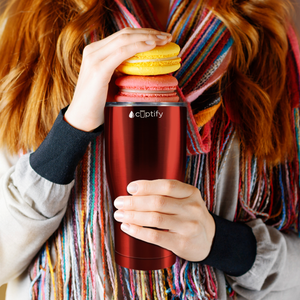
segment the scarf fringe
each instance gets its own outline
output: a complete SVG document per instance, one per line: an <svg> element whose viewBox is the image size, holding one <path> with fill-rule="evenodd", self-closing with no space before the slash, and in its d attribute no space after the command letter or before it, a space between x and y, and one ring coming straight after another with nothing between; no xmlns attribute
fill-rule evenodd
<svg viewBox="0 0 300 300"><path fill-rule="evenodd" d="M71 194L66 214L59 228L40 250L30 269L31 288L30 293L31 299L61 300L66 299L80 300L101 298L106 299L109 292L115 300L121 295L124 299L199 299L204 300L217 299L218 286L215 272L213 268L176 257L176 262L172 267L161 270L143 271L129 269L116 265L114 255L114 233L112 201L106 180L104 144L103 133L91 143L76 171L75 186ZM291 228L299 233L299 207L298 200L300 180L299 176L300 148L299 109L294 108L295 148L298 156L294 161L270 168L264 167L263 172L258 174L256 157L251 157L241 146L239 206L237 210L235 220L246 221L260 217L281 231ZM217 114L202 130L202 137L189 109L187 158L185 182L195 186L199 189L209 210L214 212L216 204L216 185L235 136L234 127L220 108ZM177 42L183 46L192 27L205 20L200 36L209 36L209 30L216 30L224 47L207 47L206 55L211 54L216 56L210 60L210 65L204 66L199 59L193 67L197 74L200 69L205 78L202 82L207 81L214 64L220 64L231 44L225 29L204 10L194 11L194 15L188 17L184 14L188 1L173 0L171 4L172 14L168 22L168 30L173 32ZM117 11L113 20L116 28L122 28L127 26L138 27L139 23L133 17L133 10L139 7L136 1L131 1L132 7L124 0L123 11ZM201 45L200 41L190 39L181 55L186 56L185 67L193 60L195 44ZM186 80L182 78L182 89L187 92L199 88L199 80ZM140 21L149 20L149 26L141 26L157 28L152 18L141 15ZM94 31L91 37L84 36L87 42L96 40ZM228 295L234 298L234 292L228 285ZM179 89L183 102L185 98L180 88ZM142 5L150 5L148 0ZM147 14L152 10L142 10ZM101 252L101 257L95 255ZM187 19L180 19L185 15ZM179 32L176 28L183 28ZM212 146L211 140L215 141Z"/></svg>
<svg viewBox="0 0 300 300"><path fill-rule="evenodd" d="M113 294L113 299L118 299L119 290L124 299L217 299L217 284L216 275L213 268L184 260L176 256L176 262L172 267L162 270L142 271L129 269L116 265L114 257L114 238L112 201L106 181L104 142L103 134L93 141L90 145L76 173L76 180L84 178L81 184L76 186L72 193L76 196L76 201L70 201L68 209L61 226L51 239L44 245L31 270L31 299L50 299L53 292L53 299L95 299L100 290L104 300L108 291ZM274 226L281 230L292 227L297 232L299 227L298 200L299 172L293 173L294 166L289 162L273 168L265 168L263 173L257 174L257 160L241 150L241 164L248 172L241 172L240 193L239 201L242 203L236 217L237 220L248 220L263 216L264 221L272 221ZM235 136L235 131L232 123L218 114L213 121L213 129L212 136L217 142L208 154L201 154L188 156L187 161L185 182L195 186L200 189L209 210L214 212L216 200L215 186L218 182L220 173L223 167ZM299 108L294 110L298 158L293 163L299 165L300 146L299 141ZM276 201L274 194L274 187L277 183L282 192L280 193L282 209L276 211L276 215L272 215ZM88 172L82 167L90 164L95 167ZM101 253L103 257L95 257L95 253ZM102 267L103 283L99 272ZM276 173L279 179L274 179ZM52 245L51 252L48 245Z"/></svg>

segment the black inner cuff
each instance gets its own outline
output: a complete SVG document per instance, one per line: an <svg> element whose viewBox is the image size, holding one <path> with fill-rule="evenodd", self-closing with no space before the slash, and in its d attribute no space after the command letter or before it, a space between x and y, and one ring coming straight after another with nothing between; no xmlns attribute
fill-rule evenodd
<svg viewBox="0 0 300 300"><path fill-rule="evenodd" d="M257 243L251 227L243 223L232 222L222 218L212 213L216 226L216 231L211 250L207 258L200 262L200 263L212 266L231 276L241 276L251 269L255 261L257 248Z"/></svg>
<svg viewBox="0 0 300 300"><path fill-rule="evenodd" d="M64 120L64 114L67 109L67 107L61 110L51 130L43 142L37 150L30 155L30 165L40 176L54 183L61 184L69 184L74 178L75 169L82 158L86 150L89 143L103 132L104 124L101 125L92 132L84 132L73 127Z"/></svg>

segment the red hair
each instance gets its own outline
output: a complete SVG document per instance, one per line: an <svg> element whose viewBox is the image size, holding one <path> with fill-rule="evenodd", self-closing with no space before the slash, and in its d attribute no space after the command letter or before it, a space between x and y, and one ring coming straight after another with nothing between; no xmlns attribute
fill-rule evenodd
<svg viewBox="0 0 300 300"><path fill-rule="evenodd" d="M289 47L287 33L291 18L290 12L292 7L288 1L276 0L270 0L258 1L254 0L244 1L221 0L212 2L216 15L223 21L230 31L234 40L232 59L227 72L220 82L224 97L225 107L230 118L237 124L237 128L243 144L259 158L264 158L271 163L277 163L287 158L293 159L294 147L291 115L292 111L291 102L287 81L287 58Z"/></svg>
<svg viewBox="0 0 300 300"><path fill-rule="evenodd" d="M22 148L26 151L36 149L49 132L60 109L71 102L79 72L84 44L84 33L89 32L94 28L104 37L108 10L101 1L68 0L60 1L26 0L11 0L0 21L2 25L0 51L1 55L0 68L0 144L7 146L13 154ZM287 83L287 61L288 46L287 31L290 18L291 5L288 1L276 0L211 0L209 6L229 29L234 40L232 59L227 72L220 81L220 89L223 95L227 112L235 123L243 143L259 158L266 158L268 162L275 163L293 155L293 136L291 124L291 106Z"/></svg>

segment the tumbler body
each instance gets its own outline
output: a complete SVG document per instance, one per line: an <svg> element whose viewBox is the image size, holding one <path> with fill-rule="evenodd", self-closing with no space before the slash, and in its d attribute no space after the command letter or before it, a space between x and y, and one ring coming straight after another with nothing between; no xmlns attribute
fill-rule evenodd
<svg viewBox="0 0 300 300"><path fill-rule="evenodd" d="M184 182L186 159L186 132L187 110L185 103L132 103L108 102L105 108L105 153L107 178L113 202L117 197L128 195L127 186L130 182L137 180L176 179ZM115 247L115 259L117 264L127 268L139 270L154 270L166 268L174 265L176 257L174 253L159 246L131 237L120 229L121 223L114 219ZM117 208L113 207L113 213Z"/></svg>

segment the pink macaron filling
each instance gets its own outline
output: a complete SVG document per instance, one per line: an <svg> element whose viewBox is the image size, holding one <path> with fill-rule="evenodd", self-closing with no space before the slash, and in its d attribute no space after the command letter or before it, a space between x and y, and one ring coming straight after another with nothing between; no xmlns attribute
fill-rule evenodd
<svg viewBox="0 0 300 300"><path fill-rule="evenodd" d="M119 93L115 97L115 101L120 102L178 102L179 98L176 93L176 89L178 82L176 78L170 75L148 76L134 76L125 76L121 77L116 80L116 85L120 88Z"/></svg>

